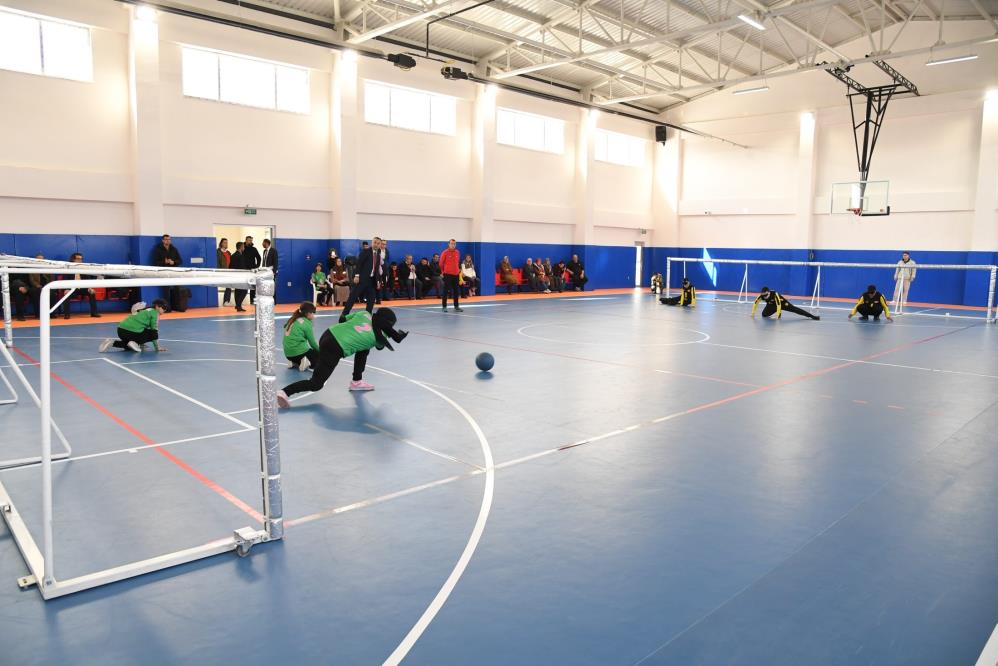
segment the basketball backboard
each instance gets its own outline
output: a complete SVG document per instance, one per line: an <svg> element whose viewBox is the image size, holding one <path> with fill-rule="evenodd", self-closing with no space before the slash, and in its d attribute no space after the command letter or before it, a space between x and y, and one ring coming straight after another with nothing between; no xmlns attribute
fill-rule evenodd
<svg viewBox="0 0 998 666"><path fill-rule="evenodd" d="M855 181L853 182L836 183L832 185L831 200L831 214L853 214L859 216L890 215L889 196L889 181Z"/></svg>

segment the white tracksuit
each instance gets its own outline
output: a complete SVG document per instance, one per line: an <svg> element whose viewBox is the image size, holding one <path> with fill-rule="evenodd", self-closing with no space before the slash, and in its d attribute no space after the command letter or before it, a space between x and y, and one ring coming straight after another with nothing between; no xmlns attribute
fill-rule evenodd
<svg viewBox="0 0 998 666"><path fill-rule="evenodd" d="M908 302L908 296L911 283L914 281L917 271L917 264L912 258L906 262L900 259L897 263L894 278L896 282L893 300L896 307L900 307L900 304Z"/></svg>

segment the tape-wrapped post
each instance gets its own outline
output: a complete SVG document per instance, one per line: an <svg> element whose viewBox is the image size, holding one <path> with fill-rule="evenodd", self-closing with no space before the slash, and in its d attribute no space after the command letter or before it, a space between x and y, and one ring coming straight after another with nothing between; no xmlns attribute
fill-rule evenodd
<svg viewBox="0 0 998 666"><path fill-rule="evenodd" d="M283 537L283 504L281 474L278 410L276 395L275 359L276 335L274 294L276 285L272 273L267 269L258 272L256 276L256 311L258 395L259 394L261 470L263 482L265 527L270 539L279 539Z"/></svg>

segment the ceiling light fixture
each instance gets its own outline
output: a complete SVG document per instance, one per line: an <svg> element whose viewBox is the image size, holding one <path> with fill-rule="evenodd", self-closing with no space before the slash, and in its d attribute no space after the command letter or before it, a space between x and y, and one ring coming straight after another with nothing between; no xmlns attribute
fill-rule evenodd
<svg viewBox="0 0 998 666"><path fill-rule="evenodd" d="M966 61L978 59L978 54L968 54L966 55L934 60L930 60L925 64L928 66L932 66Z"/></svg>
<svg viewBox="0 0 998 666"><path fill-rule="evenodd" d="M754 93L765 92L769 91L769 85L739 90L733 92L734 95L738 95Z"/></svg>
<svg viewBox="0 0 998 666"><path fill-rule="evenodd" d="M763 31L767 28L758 20L750 16L742 14L744 15L738 15L738 19L758 30Z"/></svg>

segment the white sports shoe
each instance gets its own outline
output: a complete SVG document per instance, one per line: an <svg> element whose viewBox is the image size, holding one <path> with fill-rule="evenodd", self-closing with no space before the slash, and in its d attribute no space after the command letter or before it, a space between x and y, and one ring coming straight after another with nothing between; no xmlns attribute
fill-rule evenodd
<svg viewBox="0 0 998 666"><path fill-rule="evenodd" d="M98 349L99 353L105 353L110 348L114 341L112 338L108 338L101 342Z"/></svg>
<svg viewBox="0 0 998 666"><path fill-rule="evenodd" d="M299 367L299 366L294 363L293 361L289 361L288 365L288 369L295 369Z"/></svg>
<svg viewBox="0 0 998 666"><path fill-rule="evenodd" d="M298 365L298 370L303 372L309 370L311 367L311 363L307 357L303 357L300 361Z"/></svg>
<svg viewBox="0 0 998 666"><path fill-rule="evenodd" d="M280 408L290 408L291 404L289 398L286 393L282 390L278 390L276 395L278 404Z"/></svg>
<svg viewBox="0 0 998 666"><path fill-rule="evenodd" d="M361 380L362 381L352 381L347 389L350 391L369 391L374 390L374 386Z"/></svg>
<svg viewBox="0 0 998 666"><path fill-rule="evenodd" d="M141 352L142 350L141 346L137 342L133 341L129 341L127 344L128 349L134 352Z"/></svg>

